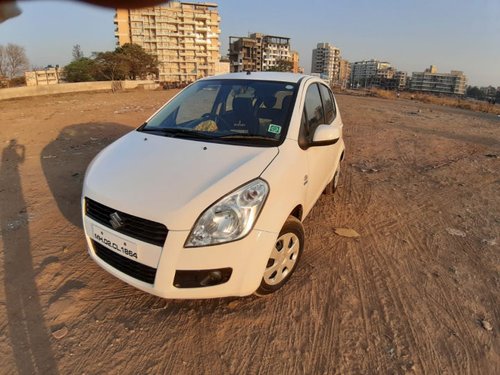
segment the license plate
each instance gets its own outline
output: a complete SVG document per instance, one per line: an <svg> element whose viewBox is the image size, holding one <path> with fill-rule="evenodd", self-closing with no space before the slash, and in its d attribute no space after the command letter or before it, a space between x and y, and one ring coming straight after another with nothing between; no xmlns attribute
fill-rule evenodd
<svg viewBox="0 0 500 375"><path fill-rule="evenodd" d="M105 246L110 249L119 254L137 261L138 259L137 245L134 243L123 239L115 235L110 233L99 227L93 225L93 240Z"/></svg>

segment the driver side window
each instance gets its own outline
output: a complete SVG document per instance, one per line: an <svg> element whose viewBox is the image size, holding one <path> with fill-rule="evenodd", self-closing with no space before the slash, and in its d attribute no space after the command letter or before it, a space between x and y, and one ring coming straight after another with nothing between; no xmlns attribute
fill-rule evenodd
<svg viewBox="0 0 500 375"><path fill-rule="evenodd" d="M324 116L324 112L320 94L319 89L317 84L313 84L309 86L306 95L301 130L301 136L306 139L308 143L312 142L314 133L318 126L325 123Z"/></svg>

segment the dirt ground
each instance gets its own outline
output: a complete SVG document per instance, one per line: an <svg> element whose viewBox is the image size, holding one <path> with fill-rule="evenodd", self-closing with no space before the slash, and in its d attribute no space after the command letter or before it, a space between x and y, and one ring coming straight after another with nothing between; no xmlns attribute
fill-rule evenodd
<svg viewBox="0 0 500 375"><path fill-rule="evenodd" d="M0 220L1 224L0 255L0 373L43 374L212 374L500 374L500 117L402 100L398 101L338 95L345 126L347 153L337 196L321 198L305 222L307 246L299 268L287 285L275 295L261 299L255 297L192 301L162 300L132 288L99 268L87 255L82 230L79 198L86 165L103 147L140 124L173 93L138 91L118 93L90 93L20 99L0 102ZM335 227L352 228L361 234L357 239L338 236L333 232Z"/></svg>

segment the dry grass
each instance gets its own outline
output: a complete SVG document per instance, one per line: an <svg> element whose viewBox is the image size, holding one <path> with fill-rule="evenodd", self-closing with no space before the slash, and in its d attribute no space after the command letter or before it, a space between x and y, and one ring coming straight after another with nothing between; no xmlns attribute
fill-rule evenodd
<svg viewBox="0 0 500 375"><path fill-rule="evenodd" d="M397 95L395 91L389 90L376 89L372 89L368 91L369 95L372 96L380 98L389 99L396 99L397 97Z"/></svg>
<svg viewBox="0 0 500 375"><path fill-rule="evenodd" d="M459 98L447 97L440 97L428 94L411 93L407 92L400 93L400 97L406 99L411 99L426 103L453 107L475 111L495 114L500 115L500 106L491 104L485 102L473 101ZM372 89L368 91L368 95L386 99L397 99L396 91L392 91L377 89Z"/></svg>

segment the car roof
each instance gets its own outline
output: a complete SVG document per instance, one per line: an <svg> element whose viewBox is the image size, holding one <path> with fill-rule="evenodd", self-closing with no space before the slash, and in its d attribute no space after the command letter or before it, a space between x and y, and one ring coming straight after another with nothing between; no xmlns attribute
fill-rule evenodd
<svg viewBox="0 0 500 375"><path fill-rule="evenodd" d="M305 77L312 78L314 76L310 76L301 74L282 72L249 72L251 73L243 72L236 73L232 73L208 77L203 80L219 79L217 80L232 79L259 80L264 81L275 81L282 82L297 83L301 79Z"/></svg>

